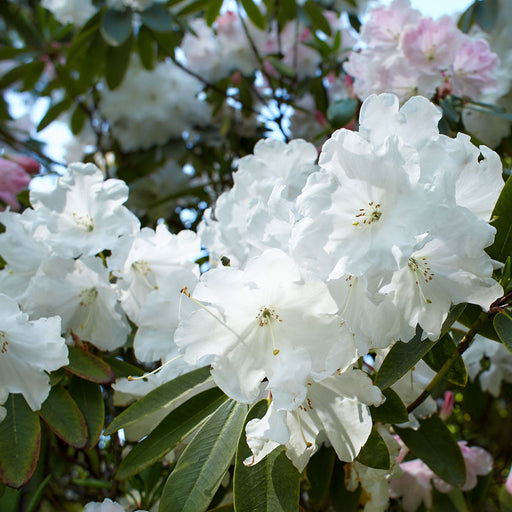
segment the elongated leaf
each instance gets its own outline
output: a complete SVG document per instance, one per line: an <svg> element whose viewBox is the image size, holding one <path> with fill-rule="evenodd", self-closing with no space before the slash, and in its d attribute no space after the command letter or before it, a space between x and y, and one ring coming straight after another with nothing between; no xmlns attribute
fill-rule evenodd
<svg viewBox="0 0 512 512"><path fill-rule="evenodd" d="M512 217L512 180L508 179L503 188L493 211L492 217L495 220L491 223L497 230L494 242L492 246L487 248L486 252L494 259L504 263L508 256L512 256L512 224L510 220Z"/></svg>
<svg viewBox="0 0 512 512"><path fill-rule="evenodd" d="M38 506L40 505L40 501L43 494L45 488L51 479L52 475L47 475L45 479L41 482L32 496L30 501L26 509L25 508L25 512L32 512L36 511Z"/></svg>
<svg viewBox="0 0 512 512"><path fill-rule="evenodd" d="M57 386L52 388L49 396L43 404L39 413L40 417L44 420L53 432L65 442L77 448L84 448L87 443L87 426L84 418L79 408L68 392L62 386Z"/></svg>
<svg viewBox="0 0 512 512"><path fill-rule="evenodd" d="M433 348L422 358L434 371L438 372L447 360L457 352L457 347L451 336L445 334ZM445 375L445 379L449 382L462 387L466 385L468 377L467 371L462 357L458 355Z"/></svg>
<svg viewBox="0 0 512 512"><path fill-rule="evenodd" d="M244 465L243 461L252 455L246 441L245 428L243 428L239 439L235 463L233 491L235 508L237 512L271 511L276 512L293 512L298 511L300 474L286 456L284 446L275 449L256 465L249 467ZM254 405L247 416L245 424L252 419L263 417L267 408L267 400L263 400Z"/></svg>
<svg viewBox="0 0 512 512"><path fill-rule="evenodd" d="M512 317L510 309L506 309L495 316L493 322L494 327L500 339L507 349L512 353Z"/></svg>
<svg viewBox="0 0 512 512"><path fill-rule="evenodd" d="M204 367L181 376L169 382L165 383L149 393L120 414L105 430L105 435L110 435L119 429L132 424L139 420L179 399L204 383L210 376L210 371L209 367Z"/></svg>
<svg viewBox="0 0 512 512"><path fill-rule="evenodd" d="M320 30L329 36L332 34L330 25L328 21L324 16L322 7L318 3L313 0L307 0L304 6L304 11L311 23L313 30Z"/></svg>
<svg viewBox="0 0 512 512"><path fill-rule="evenodd" d="M403 402L396 392L392 388L388 388L383 391L383 393L386 398L384 403L377 407L372 405L370 408L372 419L376 422L392 424L398 423L398 424L408 421L408 416L407 409Z"/></svg>
<svg viewBox="0 0 512 512"><path fill-rule="evenodd" d="M65 367L67 371L84 379L101 384L109 384L113 382L115 378L114 373L110 366L101 359L88 352L77 347L69 347L69 365Z"/></svg>
<svg viewBox="0 0 512 512"><path fill-rule="evenodd" d="M278 73L285 77L294 78L297 72L290 66L284 63L277 57L270 56L265 59L267 60Z"/></svg>
<svg viewBox="0 0 512 512"><path fill-rule="evenodd" d="M336 454L333 448L322 445L316 453L311 458L306 468L307 477L310 485L308 489L308 495L311 502L319 508L324 508L329 496L329 489L331 484L336 457Z"/></svg>
<svg viewBox="0 0 512 512"><path fill-rule="evenodd" d="M23 63L14 67L5 73L0 79L0 89L6 88L13 83L19 80L23 80L27 74L33 73L35 71L41 73L41 64L45 64L38 61L29 61L31 62Z"/></svg>
<svg viewBox="0 0 512 512"><path fill-rule="evenodd" d="M147 9L141 12L140 15L142 23L147 27L155 31L162 32L170 31L172 28L172 18L168 10L163 5L154 3Z"/></svg>
<svg viewBox="0 0 512 512"><path fill-rule="evenodd" d="M103 429L105 417L105 406L101 389L99 385L95 383L75 377L73 377L70 382L69 391L71 396L76 403L83 415L87 426L87 434L88 439L86 447L90 448L96 445Z"/></svg>
<svg viewBox="0 0 512 512"><path fill-rule="evenodd" d="M209 4L205 12L205 21L210 27L216 19L220 15L220 10L223 4L223 0L212 0Z"/></svg>
<svg viewBox="0 0 512 512"><path fill-rule="evenodd" d="M454 437L440 418L437 415L423 420L419 420L420 426L418 430L406 429L395 427L396 432L411 451L419 458L435 473L443 480L455 486L460 486L464 484L466 477L466 470L464 460L460 449Z"/></svg>
<svg viewBox="0 0 512 512"><path fill-rule="evenodd" d="M71 120L71 130L74 135L78 135L83 129L85 125L87 119L87 115L84 109L81 105L77 105L72 115Z"/></svg>
<svg viewBox="0 0 512 512"><path fill-rule="evenodd" d="M498 18L499 9L499 5L498 0L482 0L475 4L474 14L476 23L480 26L483 30L488 32L492 30Z"/></svg>
<svg viewBox="0 0 512 512"><path fill-rule="evenodd" d="M139 31L137 42L137 48L140 59L144 67L149 70L153 69L153 64L155 56L154 47L154 40L150 32L147 28L143 26Z"/></svg>
<svg viewBox="0 0 512 512"><path fill-rule="evenodd" d="M130 62L130 57L133 41L133 37L130 36L124 43L117 47L108 46L106 54L107 54L106 71L105 75L108 86L111 90L117 88L122 83Z"/></svg>
<svg viewBox="0 0 512 512"><path fill-rule="evenodd" d="M104 39L110 46L117 47L125 43L132 33L132 14L130 9L122 10L112 9L107 10L103 18L101 28L101 32Z"/></svg>
<svg viewBox="0 0 512 512"><path fill-rule="evenodd" d="M219 486L228 468L235 453L237 442L241 432L247 412L247 405L228 400L216 411L202 427L182 454L164 487L161 498L159 511L179 510L181 512L198 512L206 509Z"/></svg>
<svg viewBox="0 0 512 512"><path fill-rule="evenodd" d="M374 428L371 432L369 437L356 459L361 463L369 467L379 469L389 469L390 465L390 458L388 449L386 444L379 432Z"/></svg>
<svg viewBox="0 0 512 512"><path fill-rule="evenodd" d="M340 128L347 125L355 116L359 103L354 97L337 101L330 105L327 110L327 118L334 128Z"/></svg>
<svg viewBox="0 0 512 512"><path fill-rule="evenodd" d="M65 98L65 99L55 104L50 107L45 115L39 123L36 130L38 132L42 131L45 128L59 116L64 112L71 108L73 101L69 98Z"/></svg>
<svg viewBox="0 0 512 512"><path fill-rule="evenodd" d="M247 15L254 25L263 30L265 30L266 26L266 20L259 8L254 2L253 0L240 0L243 7Z"/></svg>
<svg viewBox="0 0 512 512"><path fill-rule="evenodd" d="M226 397L217 387L203 392L195 396L174 410L165 418L159 424L149 435L132 449L121 463L116 475L117 479L125 479L139 472L160 459L167 453L174 448L197 428L201 423L224 403Z"/></svg>
<svg viewBox="0 0 512 512"><path fill-rule="evenodd" d="M469 328L475 323L481 314L482 310L480 306L472 304L467 304L467 305L463 312L458 319L460 323ZM483 336L495 341L499 341L499 337L496 332L494 328L493 323L491 319L490 319L482 325L477 329L477 333Z"/></svg>
<svg viewBox="0 0 512 512"><path fill-rule="evenodd" d="M40 421L38 415L30 409L21 395L17 394L10 394L4 406L7 411L6 417L0 424L0 480L6 485L16 488L23 486L31 477L35 470L39 456L41 437Z"/></svg>

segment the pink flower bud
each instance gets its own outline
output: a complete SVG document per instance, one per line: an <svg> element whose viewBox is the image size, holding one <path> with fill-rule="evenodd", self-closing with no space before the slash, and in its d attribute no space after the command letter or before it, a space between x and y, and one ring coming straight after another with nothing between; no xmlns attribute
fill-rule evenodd
<svg viewBox="0 0 512 512"><path fill-rule="evenodd" d="M41 167L39 163L35 160L27 156L18 154L8 154L10 155L5 155L7 159L17 164L22 167L28 173L34 175L39 173Z"/></svg>
<svg viewBox="0 0 512 512"><path fill-rule="evenodd" d="M14 210L19 210L20 206L16 197L20 192L28 187L31 179L30 175L25 170L25 169L16 163L0 157L0 199Z"/></svg>
<svg viewBox="0 0 512 512"><path fill-rule="evenodd" d="M512 465L505 483L505 487L508 493L512 495Z"/></svg>
<svg viewBox="0 0 512 512"><path fill-rule="evenodd" d="M444 395L444 401L439 414L440 417L443 421L447 419L452 413L454 405L455 400L453 392L449 391L446 391Z"/></svg>

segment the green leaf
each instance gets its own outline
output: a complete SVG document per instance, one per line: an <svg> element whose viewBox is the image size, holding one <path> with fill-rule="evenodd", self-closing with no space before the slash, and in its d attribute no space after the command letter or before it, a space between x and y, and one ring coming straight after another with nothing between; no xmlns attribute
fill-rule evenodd
<svg viewBox="0 0 512 512"><path fill-rule="evenodd" d="M374 428L373 428L367 441L356 458L356 460L368 467L379 469L390 469L390 455L386 443L378 431Z"/></svg>
<svg viewBox="0 0 512 512"><path fill-rule="evenodd" d="M419 420L420 426L418 430L397 428L395 425L395 430L407 447L431 469L435 473L443 480L455 486L462 486L466 479L466 470L464 460L460 449L454 437L440 418L436 415L426 419Z"/></svg>
<svg viewBox="0 0 512 512"><path fill-rule="evenodd" d="M172 18L167 8L160 4L153 3L148 9L141 12L140 15L143 25L157 32L166 32L172 30Z"/></svg>
<svg viewBox="0 0 512 512"><path fill-rule="evenodd" d="M245 426L251 419L264 417L267 409L267 400L262 400L253 406L247 416L239 439L235 462L234 479L233 483L234 505L237 512L273 511L278 512L294 512L298 510L300 481L300 474L286 456L284 446L277 447L261 461L253 466L245 466L243 461L252 455L246 441Z"/></svg>
<svg viewBox="0 0 512 512"><path fill-rule="evenodd" d="M97 444L104 426L105 414L105 406L101 389L98 384L76 377L72 377L69 387L69 393L79 408L86 422L88 437L86 448L91 448Z"/></svg>
<svg viewBox="0 0 512 512"><path fill-rule="evenodd" d="M205 12L205 20L208 26L212 26L213 22L216 20L220 13L220 10L223 4L223 0L212 0L209 4Z"/></svg>
<svg viewBox="0 0 512 512"><path fill-rule="evenodd" d="M361 22L359 18L356 14L352 13L349 13L348 16L350 25L357 31L355 32L359 32L361 27Z"/></svg>
<svg viewBox="0 0 512 512"><path fill-rule="evenodd" d="M408 415L406 407L397 393L391 388L383 389L383 393L387 400L381 405L377 407L375 406L370 406L371 414L373 421L377 422L390 424L403 423L408 421Z"/></svg>
<svg viewBox="0 0 512 512"><path fill-rule="evenodd" d="M4 74L0 79L0 89L3 89L9 86L15 82L19 80L24 80L26 76L31 74L35 72L41 74L41 63L44 69L44 63L37 61L32 60L21 64L11 69Z"/></svg>
<svg viewBox="0 0 512 512"><path fill-rule="evenodd" d="M266 61L267 61L273 66L275 70L283 76L290 78L295 78L296 72L294 68L284 63L278 58L273 56L268 56L270 57L266 57Z"/></svg>
<svg viewBox="0 0 512 512"><path fill-rule="evenodd" d="M55 104L50 107L45 115L39 123L36 130L38 132L42 131L45 128L56 119L63 113L70 109L73 104L73 100L69 98L65 98L65 99Z"/></svg>
<svg viewBox="0 0 512 512"><path fill-rule="evenodd" d="M98 357L88 352L77 347L68 347L69 353L69 365L65 367L67 371L84 379L101 384L110 384L116 379L113 371L108 364Z"/></svg>
<svg viewBox="0 0 512 512"><path fill-rule="evenodd" d="M499 496L500 512L512 512L512 496L508 491L505 485L504 485L499 489L498 496Z"/></svg>
<svg viewBox="0 0 512 512"><path fill-rule="evenodd" d="M47 475L45 479L41 482L32 496L29 503L26 507L25 512L35 512L40 504L41 499L45 488L51 479L52 475Z"/></svg>
<svg viewBox="0 0 512 512"><path fill-rule="evenodd" d="M457 346L449 334L445 334L432 349L422 358L434 371L438 372L446 361L457 352ZM464 387L466 385L468 377L467 371L462 357L458 355L447 372L444 378L449 382L456 385Z"/></svg>
<svg viewBox="0 0 512 512"><path fill-rule="evenodd" d="M72 115L71 120L71 130L74 135L78 135L83 129L87 120L87 114L82 105L77 105Z"/></svg>
<svg viewBox="0 0 512 512"><path fill-rule="evenodd" d="M465 33L468 33L475 20L475 5L477 2L472 3L461 16L459 20L457 25L460 30Z"/></svg>
<svg viewBox="0 0 512 512"><path fill-rule="evenodd" d="M512 352L512 317L510 308L507 308L495 316L493 321L493 325L501 341L510 352Z"/></svg>
<svg viewBox="0 0 512 512"><path fill-rule="evenodd" d="M109 365L114 372L116 379L132 376L140 376L144 375L144 371L140 368L127 362L111 356L103 357L103 361Z"/></svg>
<svg viewBox="0 0 512 512"><path fill-rule="evenodd" d="M112 90L117 88L122 83L130 62L130 56L133 42L133 38L129 37L121 46L117 47L109 46L106 51L107 56L105 77L109 88Z"/></svg>
<svg viewBox="0 0 512 512"><path fill-rule="evenodd" d="M41 61L36 61L31 64L30 69L27 69L24 74L22 80L22 86L19 91L28 91L32 92L40 78L46 66L46 63Z"/></svg>
<svg viewBox="0 0 512 512"><path fill-rule="evenodd" d="M137 48L140 59L144 67L149 70L152 70L154 66L155 53L154 48L154 40L150 31L146 27L142 26L139 31L137 39Z"/></svg>
<svg viewBox="0 0 512 512"><path fill-rule="evenodd" d="M329 106L326 114L329 121L334 128L340 128L347 125L355 117L359 104L358 100L351 98L336 101Z"/></svg>
<svg viewBox="0 0 512 512"><path fill-rule="evenodd" d="M330 25L328 21L324 16L322 7L318 3L313 0L307 0L303 7L306 15L311 23L313 30L319 30L326 34L326 35L330 36L332 32Z"/></svg>
<svg viewBox="0 0 512 512"><path fill-rule="evenodd" d="M141 471L160 459L167 453L174 448L196 429L208 417L221 406L227 398L219 388L214 388L205 391L193 397L168 414L147 437L134 446L121 463L116 475L116 479L125 479Z"/></svg>
<svg viewBox="0 0 512 512"><path fill-rule="evenodd" d="M399 341L395 343L385 358L375 378L375 384L383 390L392 385L404 375L434 346L436 342L429 339L421 340L422 332L418 327L416 334L409 342L405 343Z"/></svg>
<svg viewBox="0 0 512 512"><path fill-rule="evenodd" d="M7 412L6 418L0 424L0 479L4 484L15 488L19 488L29 481L35 470L39 456L41 437L40 421L38 415L30 409L21 395L17 394L10 394L4 406Z"/></svg>
<svg viewBox="0 0 512 512"><path fill-rule="evenodd" d="M247 411L247 405L238 403L233 400L228 400L208 419L182 454L164 487L161 497L159 511L179 510L181 512L197 512L205 510L216 492L234 456L238 439L241 433Z"/></svg>
<svg viewBox="0 0 512 512"><path fill-rule="evenodd" d="M469 328L475 323L481 314L482 310L480 306L472 304L467 304L466 307L458 319L460 323ZM487 338L491 339L495 341L499 341L499 338L494 328L491 320L490 319L482 325L477 328L477 333Z"/></svg>
<svg viewBox="0 0 512 512"><path fill-rule="evenodd" d="M79 408L68 392L62 386L57 386L52 388L48 397L42 405L39 415L47 424L54 433L65 442L76 448L84 448L87 443L87 426L84 418Z"/></svg>
<svg viewBox="0 0 512 512"><path fill-rule="evenodd" d="M498 0L479 0L474 6L474 17L476 22L484 31L489 32L492 30L495 25L498 18L499 9L499 5Z"/></svg>
<svg viewBox="0 0 512 512"><path fill-rule="evenodd" d="M257 5L255 4L253 0L240 0L243 7L247 15L254 25L262 30L266 30L266 18L261 12Z"/></svg>
<svg viewBox="0 0 512 512"><path fill-rule="evenodd" d="M209 367L204 367L193 371L181 376L158 387L136 402L114 419L114 420L105 430L105 435L109 435L120 429L132 424L160 409L169 405L189 393L210 378L210 371Z"/></svg>
<svg viewBox="0 0 512 512"><path fill-rule="evenodd" d="M354 491L349 491L346 486L345 464L336 459L331 484L329 496L329 503L330 507L326 507L327 510L332 510L336 512L356 512L360 510L359 505L359 500L362 492L360 484Z"/></svg>
<svg viewBox="0 0 512 512"><path fill-rule="evenodd" d="M206 9L212 0L195 0L186 3L185 5L178 13L179 17L187 16L202 10Z"/></svg>
<svg viewBox="0 0 512 512"><path fill-rule="evenodd" d="M101 28L101 33L105 41L108 44L113 47L118 47L127 41L132 33L132 12L128 9L122 10L112 9L108 9L103 17Z"/></svg>
<svg viewBox="0 0 512 512"><path fill-rule="evenodd" d="M509 221L512 217L512 179L508 179L505 184L502 190L492 214L493 219L492 224L497 231L493 245L485 250L490 257L504 263L508 256L512 256L512 222Z"/></svg>
<svg viewBox="0 0 512 512"><path fill-rule="evenodd" d="M331 484L336 458L335 450L323 444L311 458L306 468L306 473L309 484L307 491L309 499L318 508L325 508L329 495L329 489Z"/></svg>

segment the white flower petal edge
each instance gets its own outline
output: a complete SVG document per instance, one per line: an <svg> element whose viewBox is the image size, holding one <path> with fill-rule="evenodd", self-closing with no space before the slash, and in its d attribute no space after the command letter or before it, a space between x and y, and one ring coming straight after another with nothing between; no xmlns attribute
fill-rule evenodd
<svg viewBox="0 0 512 512"><path fill-rule="evenodd" d="M32 410L38 410L50 392L49 378L46 372L50 372L68 364L68 350L64 340L61 336L61 321L59 317L44 318L34 321L29 321L27 314L21 312L16 302L4 294L0 294L0 399L7 398L7 393L22 393Z"/></svg>
<svg viewBox="0 0 512 512"><path fill-rule="evenodd" d="M312 455L324 440L328 440L335 450L340 460L349 462L355 458L369 437L372 427L372 421L368 405L380 405L383 401L383 397L379 389L373 385L369 377L358 369L349 369L342 373L330 376L320 382L308 382L308 392L306 400L294 411L278 410L273 401L263 419L253 419L246 425L247 442L253 454L243 462L247 465L254 465L279 445L286 445L287 455L300 472L304 469Z"/></svg>

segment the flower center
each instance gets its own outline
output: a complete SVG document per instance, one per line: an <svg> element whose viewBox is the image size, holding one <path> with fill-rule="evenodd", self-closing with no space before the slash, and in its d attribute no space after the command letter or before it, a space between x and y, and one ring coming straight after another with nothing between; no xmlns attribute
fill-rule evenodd
<svg viewBox="0 0 512 512"><path fill-rule="evenodd" d="M415 283L419 286L421 292L421 288L419 285L420 281L424 281L425 283L429 283L433 278L435 274L432 272L427 260L425 257L413 258L415 257L410 257L408 261L408 266L410 270L414 272L415 276ZM430 304L432 301L426 298L422 292L422 295L426 302Z"/></svg>
<svg viewBox="0 0 512 512"><path fill-rule="evenodd" d="M363 224L369 225L380 220L382 213L380 209L381 205L371 200L366 208L360 208L358 213L355 215L356 219L352 224L356 226Z"/></svg>
<svg viewBox="0 0 512 512"><path fill-rule="evenodd" d="M89 288L83 288L79 295L80 299L80 301L79 305L82 306L91 306L95 302L97 298L99 293L96 287L93 287Z"/></svg>
<svg viewBox="0 0 512 512"><path fill-rule="evenodd" d="M273 355L279 354L280 350L276 348L275 339L272 324L272 318L282 323L282 320L276 312L274 307L270 305L260 307L259 314L255 317L259 322L259 326L262 327L267 326L270 331L273 349Z"/></svg>
<svg viewBox="0 0 512 512"><path fill-rule="evenodd" d="M156 285L152 285L149 281L147 276L153 271L146 260L137 260L131 264L134 271L141 275L142 279L145 283L150 289L156 289L160 288Z"/></svg>
<svg viewBox="0 0 512 512"><path fill-rule="evenodd" d="M88 232L92 232L94 229L94 219L89 215L77 215L74 211L72 214L73 219L78 226L79 226L83 229Z"/></svg>
<svg viewBox="0 0 512 512"><path fill-rule="evenodd" d="M3 354L7 352L7 347L9 342L8 340L7 333L4 331L0 331L0 354Z"/></svg>

